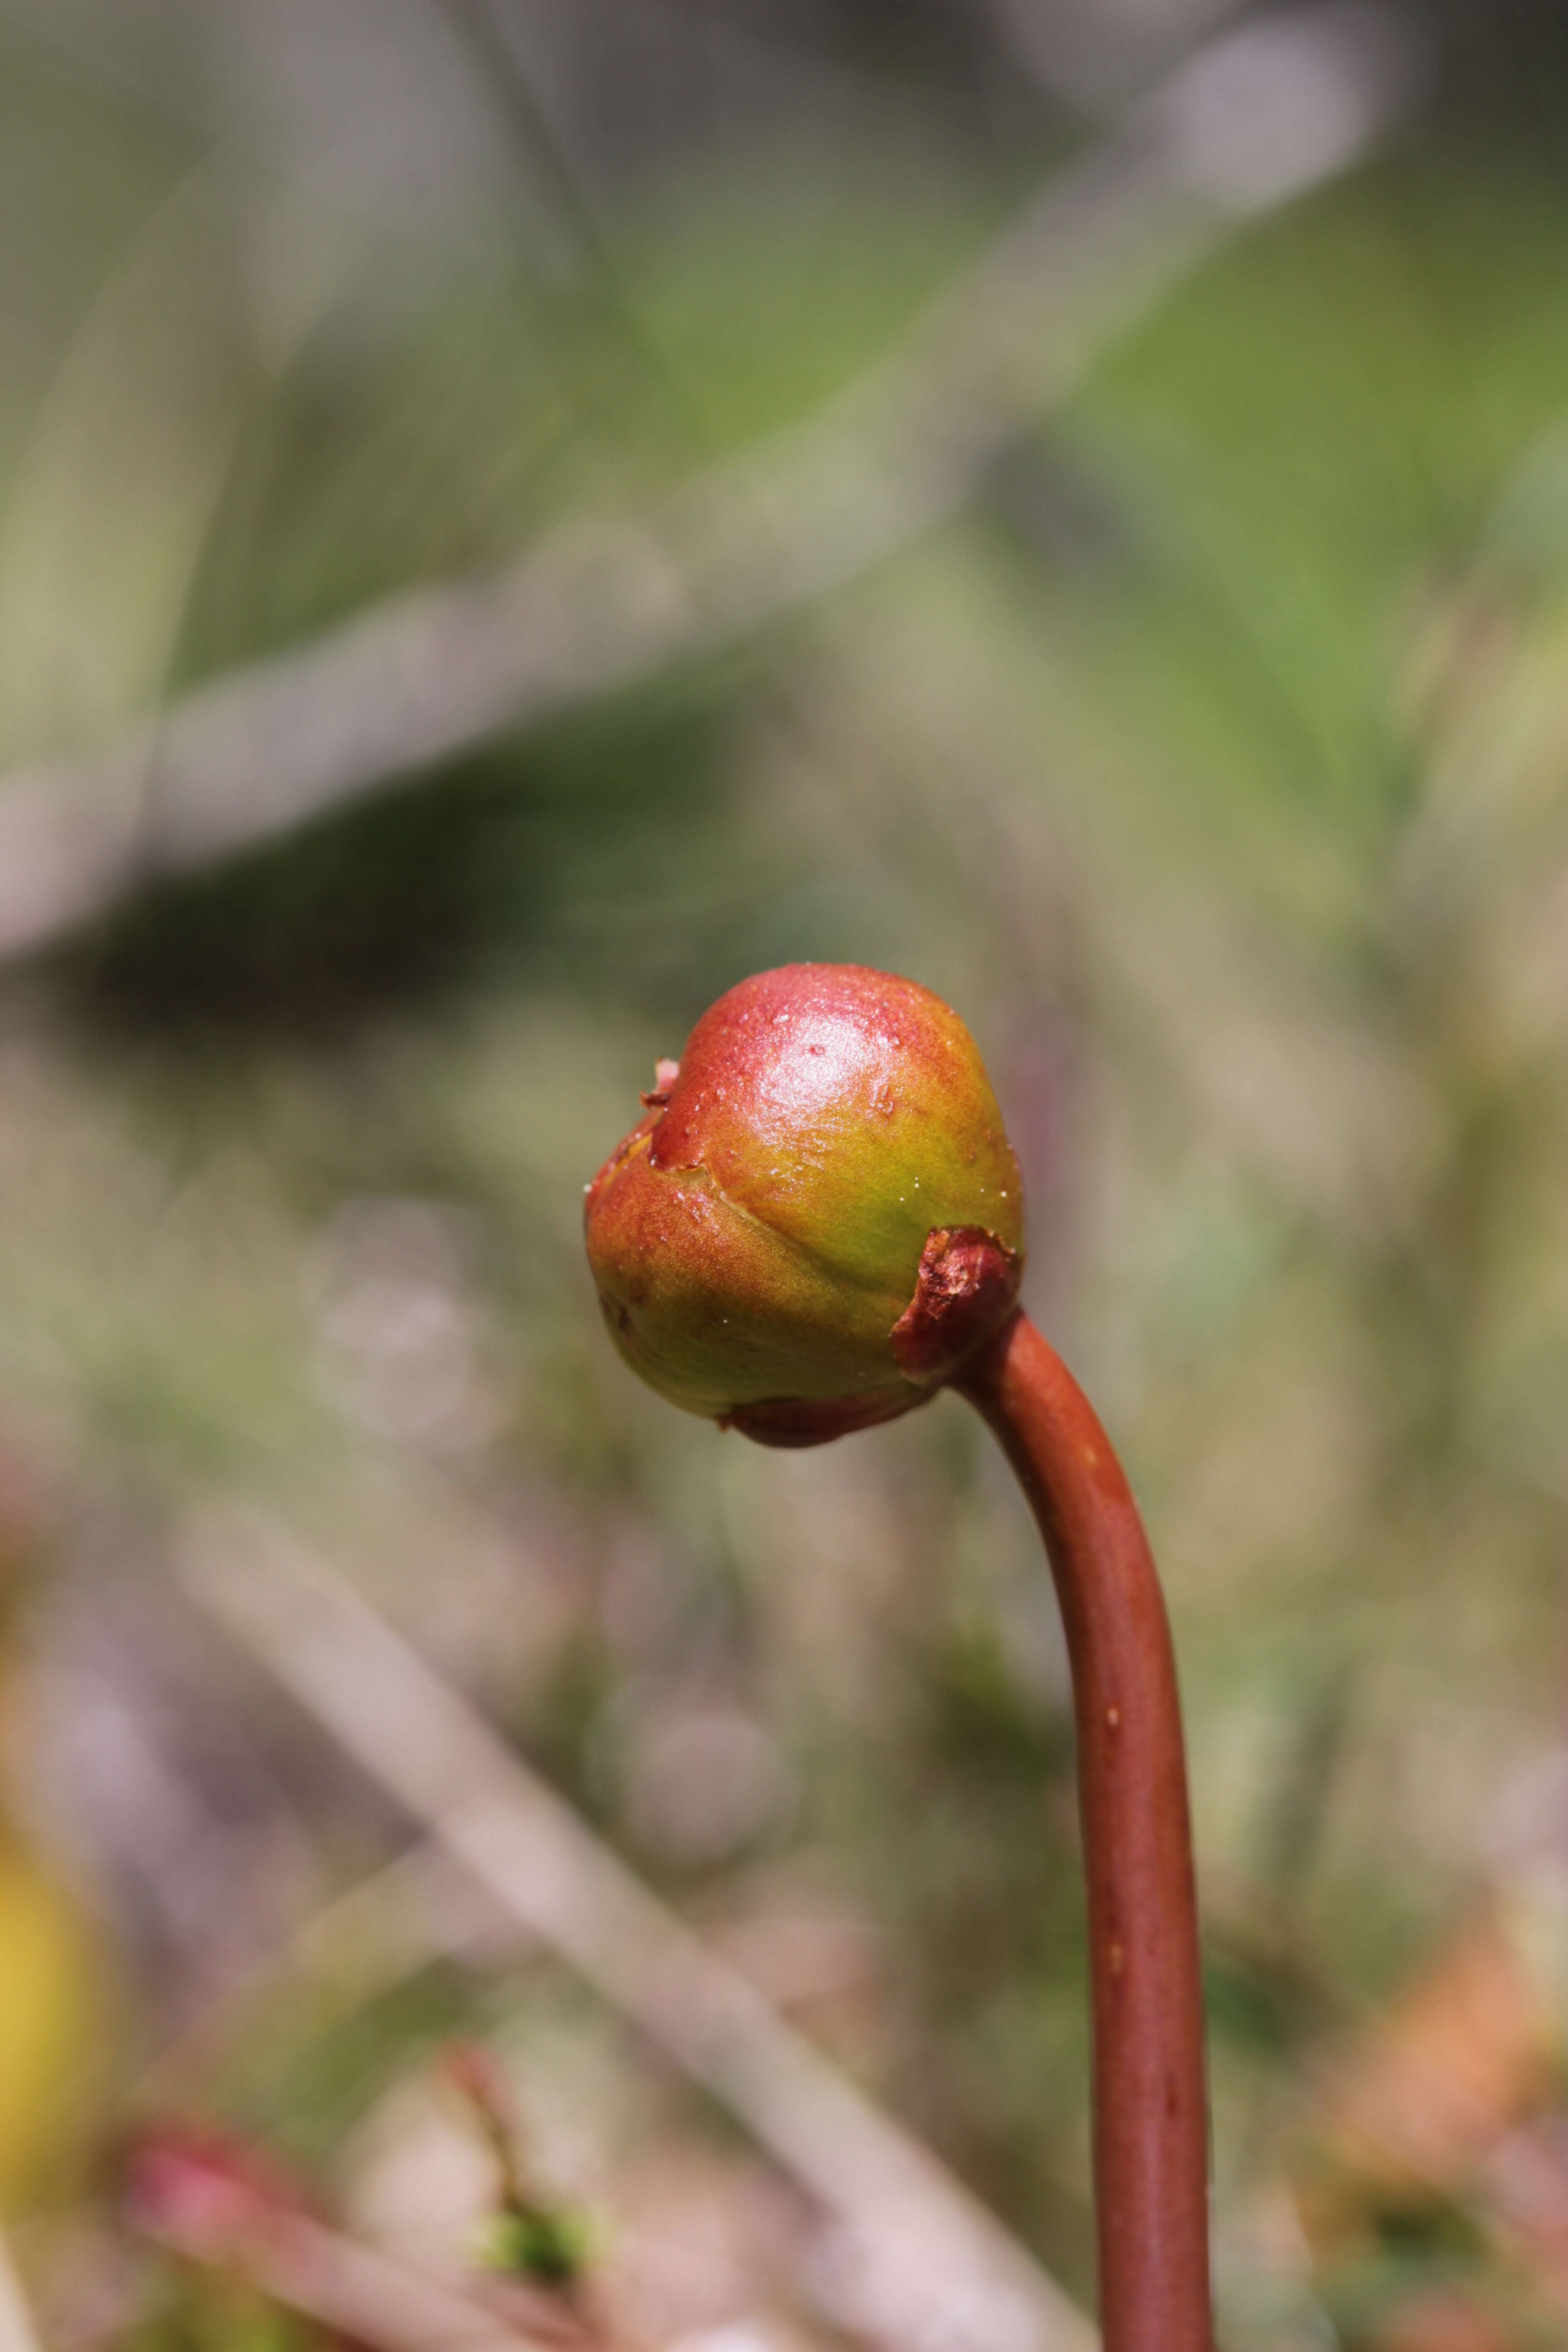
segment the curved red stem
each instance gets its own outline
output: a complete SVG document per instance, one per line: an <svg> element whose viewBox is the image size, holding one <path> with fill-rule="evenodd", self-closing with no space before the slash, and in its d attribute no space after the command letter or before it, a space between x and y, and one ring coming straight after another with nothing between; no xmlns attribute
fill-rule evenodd
<svg viewBox="0 0 1568 2352"><path fill-rule="evenodd" d="M1213 2352L1208 2255L1207 2127L1203 2010L1184 1755L1173 1647L1154 1565L1127 1481L1089 1402L1036 1328L1022 1313L965 1366L955 1382L994 1429L1024 1487L1045 1538L1064 1623L1073 1683L1089 1916L1093 2015L1095 2158L1100 2318L1105 2352Z"/></svg>

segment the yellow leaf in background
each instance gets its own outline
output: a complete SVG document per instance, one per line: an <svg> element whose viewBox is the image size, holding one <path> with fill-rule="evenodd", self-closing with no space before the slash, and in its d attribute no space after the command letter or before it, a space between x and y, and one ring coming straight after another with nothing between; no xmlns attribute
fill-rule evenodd
<svg viewBox="0 0 1568 2352"><path fill-rule="evenodd" d="M102 2055L101 1990L88 1925L73 1901L19 1840L0 1832L0 2216L13 2214L54 2187L83 2142L95 2073Z"/></svg>

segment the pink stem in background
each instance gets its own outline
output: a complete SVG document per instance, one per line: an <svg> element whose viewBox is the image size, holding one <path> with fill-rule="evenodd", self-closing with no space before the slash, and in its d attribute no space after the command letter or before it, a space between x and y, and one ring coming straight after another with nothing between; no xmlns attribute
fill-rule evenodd
<svg viewBox="0 0 1568 2352"><path fill-rule="evenodd" d="M966 1364L954 1384L978 1408L1003 1446L1029 1499L1046 1542L1064 1624L1072 1675L1088 1901L1094 2045L1094 2132L1100 2319L1105 2352L1213 2352L1208 2238L1207 2117L1203 2006L1184 1742L1173 1647L1153 1561L1124 1473L1089 1401L1031 1321L1021 1313Z"/></svg>

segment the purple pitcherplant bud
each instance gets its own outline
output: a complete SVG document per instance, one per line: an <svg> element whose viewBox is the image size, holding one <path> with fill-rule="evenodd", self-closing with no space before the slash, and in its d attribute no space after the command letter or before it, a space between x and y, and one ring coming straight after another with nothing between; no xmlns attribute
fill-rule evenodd
<svg viewBox="0 0 1568 2352"><path fill-rule="evenodd" d="M1018 1167L974 1041L955 1013L923 986L862 967L801 964L757 975L727 992L697 1024L679 1064L661 1061L642 1118L587 1188L587 1254L607 1323L623 1357L668 1401L771 1444L805 1446L897 1416L931 1395L1015 1311L1024 1257L1024 1203Z"/></svg>

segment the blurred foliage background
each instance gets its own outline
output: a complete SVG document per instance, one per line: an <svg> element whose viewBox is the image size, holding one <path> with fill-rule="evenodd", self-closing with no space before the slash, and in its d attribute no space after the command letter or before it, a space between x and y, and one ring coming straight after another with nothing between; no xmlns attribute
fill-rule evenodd
<svg viewBox="0 0 1568 2352"><path fill-rule="evenodd" d="M6 958L0 1003L1 2193L25 2342L154 2347L326 2342L238 2261L152 2252L186 2187L310 2202L339 2237L463 2281L527 2273L529 2325L727 2348L911 2339L843 2289L815 2205L525 1923L510 1919L203 1597L214 1559L265 1581L272 1545L345 1579L647 1885L981 2199L1080 2303L1092 2297L1082 1919L1065 1658L1030 1525L981 1428L955 1402L819 1454L776 1458L668 1412L623 1373L600 1330L577 1233L581 1189L710 998L751 969L804 957L882 963L936 987L978 1033L1026 1170L1032 1302L1123 1447L1166 1577L1188 1706L1211 2012L1216 2227L1226 2346L1488 2352L1568 2335L1568 79L1555 12L1458 6L1332 20L1370 77L1397 50L1397 96L1346 141L1346 168L1215 227L1191 267L1126 299L1060 397L1022 405L952 510L769 619L574 692L263 840L244 839L248 773L205 777L240 845L182 876L150 855ZM6 0L0 47L0 766L68 811L103 771L75 764L201 687L432 583L486 579L564 524L638 515L805 424L893 353L1043 189L1095 169L1154 91L1235 31L1206 0ZM0 784L0 903L26 902L31 873ZM133 762L135 825L162 838L157 731ZM451 2078L451 2041L480 2044L506 2085ZM1301 110L1319 103L1310 20L1295 19ZM127 2202L128 2139L165 2167Z"/></svg>

